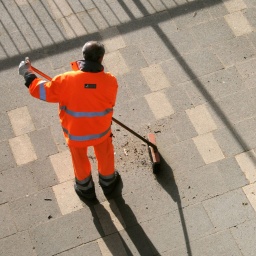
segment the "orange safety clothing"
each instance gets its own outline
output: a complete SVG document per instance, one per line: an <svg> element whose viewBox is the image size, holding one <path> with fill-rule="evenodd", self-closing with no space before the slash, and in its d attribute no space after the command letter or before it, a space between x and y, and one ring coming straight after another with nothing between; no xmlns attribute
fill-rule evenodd
<svg viewBox="0 0 256 256"><path fill-rule="evenodd" d="M109 175L113 175L114 171L114 150L112 142L112 137L109 137L101 143L93 146L94 148L95 155L97 159L98 163L98 168L99 174L105 177L108 177ZM76 178L83 184L83 180L85 184L91 175L91 167L90 162L87 155L87 147L79 148L71 146L69 146L72 158L72 161Z"/></svg>
<svg viewBox="0 0 256 256"><path fill-rule="evenodd" d="M39 78L35 78L29 86L29 91L32 96L47 102L59 103L59 117L67 144L72 147L79 147L84 148L97 145L109 138L111 133L111 123L113 112L113 108L115 104L118 86L116 78L103 70L99 72L87 72L78 70L76 71L71 71L55 76L51 81L47 82Z"/></svg>

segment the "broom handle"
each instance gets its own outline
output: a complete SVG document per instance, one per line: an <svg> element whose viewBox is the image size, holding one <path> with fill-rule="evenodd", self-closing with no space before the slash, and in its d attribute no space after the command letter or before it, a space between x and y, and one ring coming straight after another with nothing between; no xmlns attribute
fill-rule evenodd
<svg viewBox="0 0 256 256"><path fill-rule="evenodd" d="M125 125L113 117L112 116L112 120L119 125L127 130L134 135L140 139L148 145L152 147L156 152L157 150L157 146L149 141L147 140L143 137ZM31 68L32 70L40 75L50 81L53 79L41 71L37 69L31 65Z"/></svg>

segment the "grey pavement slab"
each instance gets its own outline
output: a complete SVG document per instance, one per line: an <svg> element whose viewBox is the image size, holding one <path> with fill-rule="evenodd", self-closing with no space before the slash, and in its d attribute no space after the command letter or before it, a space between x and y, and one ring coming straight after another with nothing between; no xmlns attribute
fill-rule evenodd
<svg viewBox="0 0 256 256"><path fill-rule="evenodd" d="M255 225L256 227L255 219L252 219L240 224L233 227L230 230L238 246L243 254L244 255L246 255L251 256L255 254L255 240L254 242L255 234Z"/></svg>
<svg viewBox="0 0 256 256"><path fill-rule="evenodd" d="M23 231L25 232L19 232L13 235L0 240L0 254L3 255L8 255L13 256L17 255L24 256L35 256L37 255L31 242L30 236L28 231Z"/></svg>
<svg viewBox="0 0 256 256"><path fill-rule="evenodd" d="M220 43L217 45L213 47L214 51L217 55L224 65L226 67L231 66L237 63L237 62L241 62L250 58L255 57L255 50L252 46L249 40L244 36L240 36L225 42L226 43Z"/></svg>
<svg viewBox="0 0 256 256"><path fill-rule="evenodd" d="M16 166L16 163L13 155L9 144L8 141L1 141L0 144L0 171L3 171L7 169L12 168Z"/></svg>
<svg viewBox="0 0 256 256"><path fill-rule="evenodd" d="M208 165L195 169L191 170L187 170L181 173L177 173L176 183L179 189L179 193L182 200L183 205L190 205L201 202L207 199L211 198L215 198L215 197L224 193L228 191L228 187L225 182L221 175L220 171L215 164ZM174 174L176 177L176 172Z"/></svg>
<svg viewBox="0 0 256 256"><path fill-rule="evenodd" d="M230 231L229 230L217 233L205 237L196 241L192 241L187 247L183 247L168 251L169 252L165 252L161 255L168 256L173 256L177 255L184 256L190 255L199 256L203 255L208 256L220 256L218 255L228 256L232 255L233 256L241 256L243 255L240 250Z"/></svg>
<svg viewBox="0 0 256 256"><path fill-rule="evenodd" d="M45 159L43 159L32 162L28 164L27 165L28 171L29 169L31 173L33 177L33 178L36 182L39 190L47 188L52 186L58 184L58 179L53 167L49 158Z"/></svg>
<svg viewBox="0 0 256 256"><path fill-rule="evenodd" d="M0 202L3 203L8 201L12 201L19 198L23 197L27 195L32 194L38 191L38 189L37 184L32 175L30 171L25 164L23 166L10 169L6 170L1 173L0 185L1 189L0 198Z"/></svg>
<svg viewBox="0 0 256 256"><path fill-rule="evenodd" d="M1 233L0 238L2 238L15 234L17 231L10 208L8 203L4 204L1 204L0 207L0 235Z"/></svg>
<svg viewBox="0 0 256 256"><path fill-rule="evenodd" d="M95 226L93 222L93 219L90 213L90 210L83 208L83 209L56 219L50 220L49 222L33 227L30 231L32 242L38 255L51 255L59 253L83 244L94 240L100 238L100 235Z"/></svg>
<svg viewBox="0 0 256 256"><path fill-rule="evenodd" d="M207 212L209 217L217 231L223 230L227 228L230 228L249 220L255 218L255 210L253 209L244 193L241 189L236 189L238 190L230 191L217 197L204 201L203 205Z"/></svg>
<svg viewBox="0 0 256 256"><path fill-rule="evenodd" d="M102 255L99 247L97 243L98 242L89 242L91 243L84 244L80 246L76 247L66 251L59 254L57 255L64 256L89 256L91 255L100 256Z"/></svg>
<svg viewBox="0 0 256 256"><path fill-rule="evenodd" d="M232 190L248 185L248 181L245 176L234 157L229 157L231 158L226 158L222 160L217 162L216 164L222 176L224 181L229 189L230 190Z"/></svg>
<svg viewBox="0 0 256 256"><path fill-rule="evenodd" d="M234 38L235 36L230 28L226 22L225 19L221 18L219 19L211 20L208 22L203 23L193 27L191 30L198 44L203 47L207 47L217 42L224 41Z"/></svg>
<svg viewBox="0 0 256 256"><path fill-rule="evenodd" d="M7 113L1 113L0 116L0 131L1 129L0 137L0 141L4 141L9 139L10 138L14 137L14 135L9 118L8 117Z"/></svg>
<svg viewBox="0 0 256 256"><path fill-rule="evenodd" d="M62 216L57 202L54 194L51 188L48 189L42 190L40 192L18 199L9 203L12 214L18 231L22 231L47 222L51 220Z"/></svg>
<svg viewBox="0 0 256 256"><path fill-rule="evenodd" d="M58 153L58 149L54 141L50 128L46 128L38 130L37 130L30 133L29 136L34 147L36 154L39 160L40 159L45 158L51 155Z"/></svg>

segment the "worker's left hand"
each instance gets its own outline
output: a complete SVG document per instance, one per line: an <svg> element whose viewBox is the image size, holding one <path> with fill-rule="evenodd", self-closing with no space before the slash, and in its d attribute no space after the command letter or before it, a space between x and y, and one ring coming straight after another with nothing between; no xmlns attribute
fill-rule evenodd
<svg viewBox="0 0 256 256"><path fill-rule="evenodd" d="M27 58L26 56L25 61L21 61L21 63L19 65L19 75L23 75L21 76L25 77L25 75L32 74L34 73L32 69L31 70L31 65L30 61L28 57Z"/></svg>

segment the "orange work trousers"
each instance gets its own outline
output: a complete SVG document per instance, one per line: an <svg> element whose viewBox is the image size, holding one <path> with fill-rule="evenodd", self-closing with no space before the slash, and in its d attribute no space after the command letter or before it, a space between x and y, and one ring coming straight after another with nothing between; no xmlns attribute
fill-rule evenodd
<svg viewBox="0 0 256 256"><path fill-rule="evenodd" d="M115 172L114 167L114 148L112 142L112 137L109 137L101 143L92 147L94 147L94 151L98 164L98 171L102 176L106 176L111 175ZM87 178L91 175L91 166L87 153L88 147L83 147L81 148L69 146L69 147L71 154L74 171L76 179L81 181Z"/></svg>

